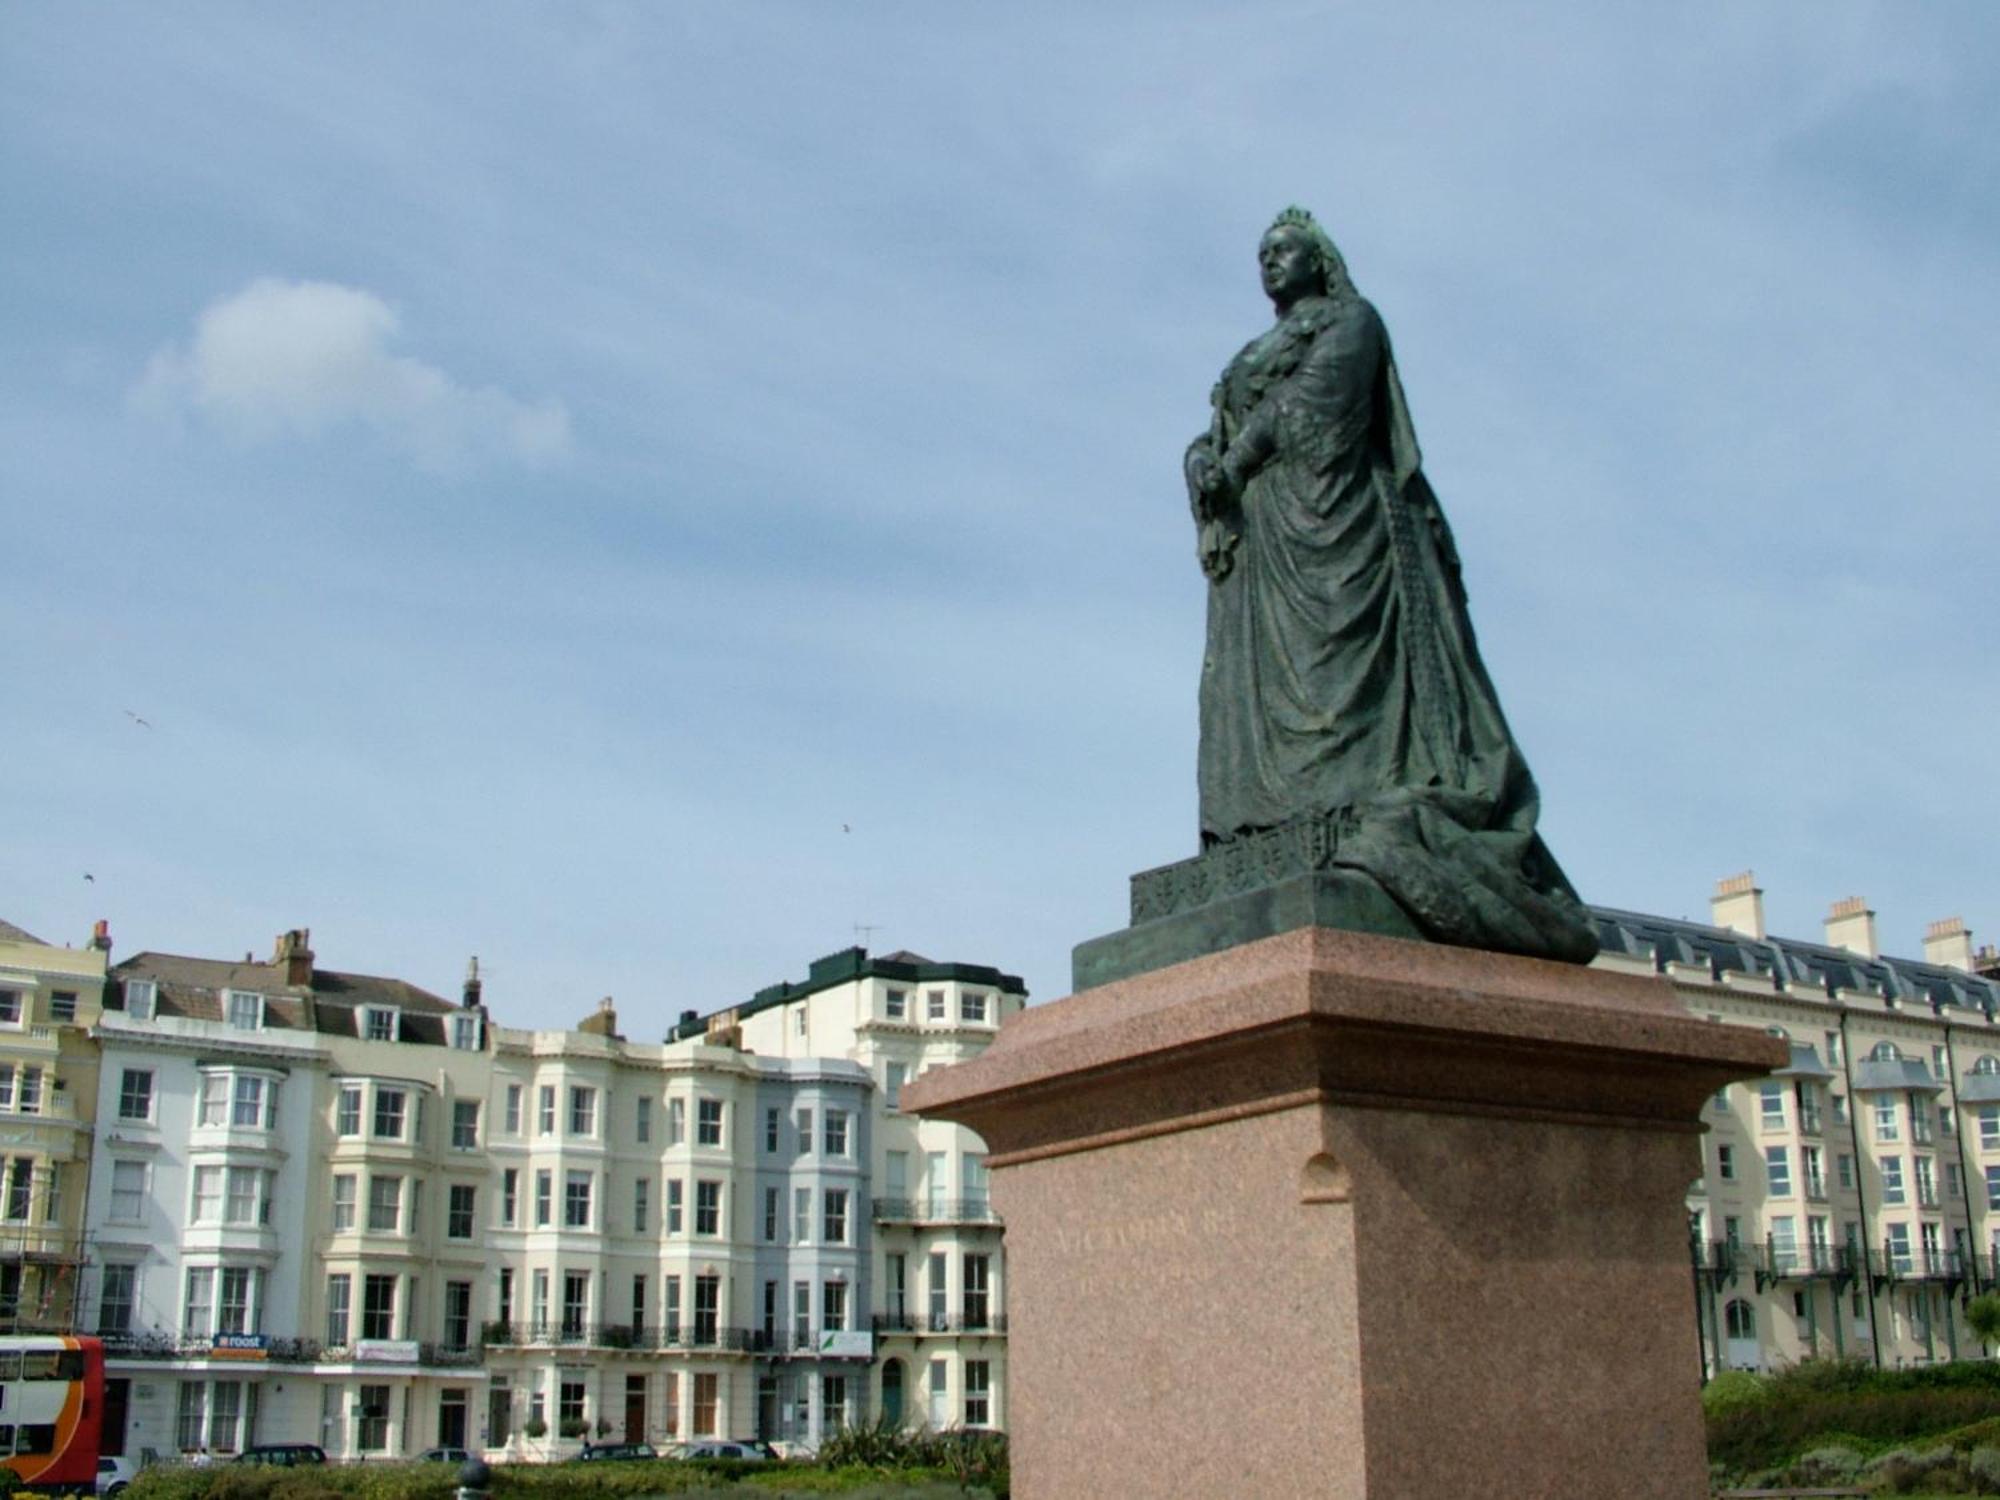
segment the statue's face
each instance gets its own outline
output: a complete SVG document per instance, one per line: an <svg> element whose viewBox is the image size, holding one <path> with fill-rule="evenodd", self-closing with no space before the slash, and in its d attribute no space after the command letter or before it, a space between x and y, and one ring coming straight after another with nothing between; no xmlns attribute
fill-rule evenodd
<svg viewBox="0 0 2000 1500"><path fill-rule="evenodd" d="M1306 295L1323 291L1322 278L1312 246L1303 232L1286 224L1272 230L1260 243L1259 258L1263 289L1281 309Z"/></svg>

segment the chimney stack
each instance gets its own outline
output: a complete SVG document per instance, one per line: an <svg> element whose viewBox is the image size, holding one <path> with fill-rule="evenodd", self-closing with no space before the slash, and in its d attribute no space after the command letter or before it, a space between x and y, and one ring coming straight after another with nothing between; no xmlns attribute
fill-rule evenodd
<svg viewBox="0 0 2000 1500"><path fill-rule="evenodd" d="M99 919L94 924L90 947L96 950L109 954L112 948L112 940L110 936L108 920Z"/></svg>
<svg viewBox="0 0 2000 1500"><path fill-rule="evenodd" d="M1766 938L1762 897L1764 892L1755 885L1753 872L1746 870L1740 874L1718 881L1711 902L1712 924L1717 927L1730 929L1757 940Z"/></svg>
<svg viewBox="0 0 2000 1500"><path fill-rule="evenodd" d="M577 1031L613 1039L621 1039L617 1030L617 1018L612 997L606 995L598 1004L596 1011L578 1024Z"/></svg>
<svg viewBox="0 0 2000 1500"><path fill-rule="evenodd" d="M1876 933L1875 913L1868 908L1864 899L1856 896L1834 902L1825 921L1825 935L1828 946L1843 948L1871 959L1879 956Z"/></svg>
<svg viewBox="0 0 2000 1500"><path fill-rule="evenodd" d="M301 928L288 930L277 938L273 963L284 970L283 983L289 987L310 988L313 973L314 955L310 947L310 929Z"/></svg>
<svg viewBox="0 0 2000 1500"><path fill-rule="evenodd" d="M471 1009L477 1008L481 1005L483 988L479 970L477 955L470 957L462 991L462 1004L464 1008Z"/></svg>
<svg viewBox="0 0 2000 1500"><path fill-rule="evenodd" d="M1970 930L1960 917L1955 916L1928 923L1924 936L1925 962L1969 972L1972 968L1973 950Z"/></svg>

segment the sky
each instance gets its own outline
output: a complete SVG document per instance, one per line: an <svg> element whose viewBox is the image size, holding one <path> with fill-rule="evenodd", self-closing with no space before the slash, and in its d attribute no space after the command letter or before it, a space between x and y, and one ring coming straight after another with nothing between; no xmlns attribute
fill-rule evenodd
<svg viewBox="0 0 2000 1500"><path fill-rule="evenodd" d="M1754 868L1774 932L1815 938L1830 901L1866 896L1888 952L1918 957L1925 922L1960 914L1983 943L2000 935L1993 558L2000 555L2000 10L1988 4L1006 4L183 4L0 8L0 917L61 943L108 918L117 948L233 957L304 925L324 968L399 976L451 997L474 953L501 1022L560 1027L613 995L628 1036L737 1001L849 943L1001 967L1045 1000L1068 992L1070 947L1125 923L1128 875L1196 852L1195 693L1205 602L1178 465L1224 362L1267 322L1253 251L1279 207L1312 207L1390 328L1430 477L1455 528L1485 659L1543 791L1543 835L1587 901L1700 920L1716 879Z"/></svg>

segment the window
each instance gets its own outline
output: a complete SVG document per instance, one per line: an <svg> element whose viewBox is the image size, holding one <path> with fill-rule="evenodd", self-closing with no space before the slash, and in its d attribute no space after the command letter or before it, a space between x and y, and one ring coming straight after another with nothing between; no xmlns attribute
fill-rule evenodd
<svg viewBox="0 0 2000 1500"><path fill-rule="evenodd" d="M508 1084L504 1094L504 1128L507 1135L514 1136L521 1135L522 1128L523 1087L517 1084Z"/></svg>
<svg viewBox="0 0 2000 1500"><path fill-rule="evenodd" d="M719 1300L720 1278L713 1274L702 1274L695 1277L693 1329L694 1339L698 1344L711 1345L717 1342L719 1331Z"/></svg>
<svg viewBox="0 0 2000 1500"><path fill-rule="evenodd" d="M669 1234L680 1234L683 1230L684 1198L683 1193L684 1184L681 1179L675 1178L667 1180L667 1220L666 1229Z"/></svg>
<svg viewBox="0 0 2000 1500"><path fill-rule="evenodd" d="M849 1424L847 1378L842 1375L825 1375L821 1377L822 1422L824 1430L837 1433Z"/></svg>
<svg viewBox="0 0 2000 1500"><path fill-rule="evenodd" d="M258 1169L232 1166L227 1169L226 1184L225 1222L236 1225L248 1225L260 1221L259 1204L262 1173Z"/></svg>
<svg viewBox="0 0 2000 1500"><path fill-rule="evenodd" d="M1726 1144L1719 1144L1717 1150L1718 1178L1724 1181L1732 1181L1736 1178L1733 1146Z"/></svg>
<svg viewBox="0 0 2000 1500"><path fill-rule="evenodd" d="M1902 1158L1892 1156L1882 1158L1879 1164L1882 1178L1882 1201L1886 1204L1901 1204L1906 1202Z"/></svg>
<svg viewBox="0 0 2000 1500"><path fill-rule="evenodd" d="M552 1172L547 1169L537 1169L535 1179L535 1226L546 1227L551 1223L553 1186Z"/></svg>
<svg viewBox="0 0 2000 1500"><path fill-rule="evenodd" d="M369 1195L367 1228L371 1232L393 1233L397 1230L400 1216L402 1181L400 1176L371 1176L369 1180Z"/></svg>
<svg viewBox="0 0 2000 1500"><path fill-rule="evenodd" d="M926 1207L929 1218L937 1219L944 1217L949 1185L947 1177L946 1154L942 1152L930 1152L926 1154L927 1163L926 1172L928 1202Z"/></svg>
<svg viewBox="0 0 2000 1500"><path fill-rule="evenodd" d="M122 1335L130 1332L136 1295L136 1267L129 1264L108 1264L104 1267L100 1296L97 1332L101 1335Z"/></svg>
<svg viewBox="0 0 2000 1500"><path fill-rule="evenodd" d="M812 1215L812 1190L808 1187L795 1187L794 1192L793 1219L793 1239L795 1243L809 1243Z"/></svg>
<svg viewBox="0 0 2000 1500"><path fill-rule="evenodd" d="M341 1137L358 1137L361 1133L362 1089L358 1086L347 1085L341 1087L338 1093L335 1124L336 1134Z"/></svg>
<svg viewBox="0 0 2000 1500"><path fill-rule="evenodd" d="M675 1146L682 1144L685 1139L685 1124L686 1118L685 1101L676 1097L668 1102L668 1145Z"/></svg>
<svg viewBox="0 0 2000 1500"><path fill-rule="evenodd" d="M23 992L14 989L0 988L0 1024L15 1026L21 1025L23 1018Z"/></svg>
<svg viewBox="0 0 2000 1500"><path fill-rule="evenodd" d="M252 1331L251 1291L253 1275L248 1267L226 1267L221 1269L219 1279L218 1318L216 1328L217 1333L245 1334Z"/></svg>
<svg viewBox="0 0 2000 1500"><path fill-rule="evenodd" d="M51 992L50 1001L50 1021L58 1023L71 1023L75 1021L78 997L76 992L56 990Z"/></svg>
<svg viewBox="0 0 2000 1500"><path fill-rule="evenodd" d="M363 1008L363 1036L369 1041L392 1041L396 1039L397 1025L397 1011L391 1008L369 1006Z"/></svg>
<svg viewBox="0 0 2000 1500"><path fill-rule="evenodd" d="M476 1150L478 1143L478 1123L480 1106L478 1100L454 1099L452 1108L451 1144L455 1150Z"/></svg>
<svg viewBox="0 0 2000 1500"><path fill-rule="evenodd" d="M794 1282L793 1326L795 1347L809 1347L811 1343L811 1284L803 1280Z"/></svg>
<svg viewBox="0 0 2000 1500"><path fill-rule="evenodd" d="M828 1109L825 1119L824 1150L828 1156L843 1157L848 1154L849 1117L845 1111Z"/></svg>
<svg viewBox="0 0 2000 1500"><path fill-rule="evenodd" d="M721 1146L723 1142L723 1102L715 1099L703 1098L697 1102L697 1144L703 1146Z"/></svg>
<svg viewBox="0 0 2000 1500"><path fill-rule="evenodd" d="M176 1444L181 1450L187 1451L205 1447L208 1435L206 1411L207 1384L200 1380L185 1380L179 1384L176 1420Z"/></svg>
<svg viewBox="0 0 2000 1500"><path fill-rule="evenodd" d="M15 1070L12 1064L0 1064L0 1110L10 1110L14 1109L15 1079Z"/></svg>
<svg viewBox="0 0 2000 1500"><path fill-rule="evenodd" d="M1886 1095L1877 1096L1874 1104L1875 1134L1878 1141L1894 1141L1899 1139L1899 1127L1894 1097Z"/></svg>
<svg viewBox="0 0 2000 1500"><path fill-rule="evenodd" d="M24 1222L29 1218L34 1159L27 1157L7 1158L4 1182L4 1218L9 1221Z"/></svg>
<svg viewBox="0 0 2000 1500"><path fill-rule="evenodd" d="M1822 1150L1817 1147L1804 1147L1801 1152L1803 1172L1807 1194L1816 1199L1825 1197L1825 1183Z"/></svg>
<svg viewBox="0 0 2000 1500"><path fill-rule="evenodd" d="M1919 1206L1926 1208L1937 1208L1936 1184L1934 1174L1933 1158L1926 1156L1917 1156L1912 1159Z"/></svg>
<svg viewBox="0 0 2000 1500"><path fill-rule="evenodd" d="M682 1299L682 1278L678 1275L665 1275L663 1279L663 1311L668 1344L676 1344L680 1338L683 1314Z"/></svg>
<svg viewBox="0 0 2000 1500"><path fill-rule="evenodd" d="M814 1113L810 1108L801 1108L796 1113L797 1137L797 1154L803 1155L811 1153L813 1146Z"/></svg>
<svg viewBox="0 0 2000 1500"><path fill-rule="evenodd" d="M564 1273L561 1332L564 1337L574 1338L583 1335L588 1321L588 1301L591 1273L571 1271Z"/></svg>
<svg viewBox="0 0 2000 1500"><path fill-rule="evenodd" d="M990 1274L991 1260L989 1254L965 1254L962 1264L963 1282L961 1292L961 1303L964 1325L969 1329L983 1329L990 1325Z"/></svg>
<svg viewBox="0 0 2000 1500"><path fill-rule="evenodd" d="M928 1379L929 1421L934 1429L943 1430L949 1423L948 1362L940 1357L929 1361Z"/></svg>
<svg viewBox="0 0 2000 1500"><path fill-rule="evenodd" d="M781 1115L781 1111L776 1108L768 1108L765 1112L764 1151L768 1154L775 1154L779 1151Z"/></svg>
<svg viewBox="0 0 2000 1500"><path fill-rule="evenodd" d="M192 1221L196 1223L215 1223L220 1221L223 1179L223 1168L218 1165L201 1165L194 1167L193 1175Z"/></svg>
<svg viewBox="0 0 2000 1500"><path fill-rule="evenodd" d="M42 1100L42 1087L43 1069L38 1066L26 1066L21 1069L17 1109L23 1113L39 1113Z"/></svg>
<svg viewBox="0 0 2000 1500"><path fill-rule="evenodd" d="M553 1085L542 1085L538 1091L538 1133L545 1136L553 1134L555 1130L556 1092Z"/></svg>
<svg viewBox="0 0 2000 1500"><path fill-rule="evenodd" d="M984 1218L988 1212L988 1179L985 1155L967 1154L961 1158L962 1184L966 1202L966 1212L969 1217Z"/></svg>
<svg viewBox="0 0 2000 1500"><path fill-rule="evenodd" d="M565 1189L564 1226L570 1228L588 1228L591 1222L590 1217L593 1175L588 1172L571 1171L566 1174Z"/></svg>
<svg viewBox="0 0 2000 1500"><path fill-rule="evenodd" d="M456 1050L479 1051L482 1044L481 1016L461 1013L453 1017L451 1032L451 1045Z"/></svg>
<svg viewBox="0 0 2000 1500"><path fill-rule="evenodd" d="M275 1124L276 1082L261 1078L240 1076L234 1079L232 1125L242 1128L270 1128Z"/></svg>
<svg viewBox="0 0 2000 1500"><path fill-rule="evenodd" d="M891 988L885 992L885 1018L892 1020L907 1020L909 991Z"/></svg>
<svg viewBox="0 0 2000 1500"><path fill-rule="evenodd" d="M1767 1132L1782 1129L1785 1123L1783 1085L1776 1082L1765 1082L1759 1086L1761 1128Z"/></svg>
<svg viewBox="0 0 2000 1500"><path fill-rule="evenodd" d="M696 1437L714 1437L719 1435L718 1422L718 1409L719 1375L712 1373L698 1373L693 1376L692 1430Z"/></svg>
<svg viewBox="0 0 2000 1500"><path fill-rule="evenodd" d="M470 1332L473 1283L466 1281L449 1281L445 1285L443 1332L443 1342L449 1348L462 1350L471 1346Z"/></svg>
<svg viewBox="0 0 2000 1500"><path fill-rule="evenodd" d="M633 1233L644 1234L649 1230L649 1215L650 1179L642 1177L635 1180L633 1204Z"/></svg>
<svg viewBox="0 0 2000 1500"><path fill-rule="evenodd" d="M534 1327L537 1333L546 1332L549 1323L550 1278L547 1269L536 1268L532 1274L532 1314Z"/></svg>
<svg viewBox="0 0 2000 1500"><path fill-rule="evenodd" d="M630 1316L632 1327L636 1331L644 1328L646 1322L648 1277L643 1273L633 1275L631 1283Z"/></svg>
<svg viewBox="0 0 2000 1500"><path fill-rule="evenodd" d="M698 1180L696 1184L695 1219L695 1233L702 1235L716 1235L720 1233L720 1209L722 1185L719 1181L707 1180Z"/></svg>
<svg viewBox="0 0 2000 1500"><path fill-rule="evenodd" d="M473 1239L476 1207L476 1189L475 1185L454 1183L448 1186L446 1233L447 1239L468 1240Z"/></svg>
<svg viewBox="0 0 2000 1500"><path fill-rule="evenodd" d="M201 1335L211 1332L213 1327L213 1296L214 1268L191 1268L187 1273L185 1314L183 1325L188 1332Z"/></svg>
<svg viewBox="0 0 2000 1500"><path fill-rule="evenodd" d="M885 1279L887 1290L888 1311L892 1327L907 1327L907 1253L895 1252L886 1257Z"/></svg>
<svg viewBox="0 0 2000 1500"><path fill-rule="evenodd" d="M639 1096L635 1102L635 1138L640 1143L651 1142L652 1136L653 1108L654 1102L651 1096Z"/></svg>
<svg viewBox="0 0 2000 1500"><path fill-rule="evenodd" d="M1782 1146L1767 1147L1764 1152L1767 1175L1768 1192L1773 1196L1789 1196L1791 1192L1791 1181L1788 1149Z"/></svg>
<svg viewBox="0 0 2000 1500"><path fill-rule="evenodd" d="M373 1136L383 1139L403 1139L407 1096L403 1089L377 1087L375 1096Z"/></svg>
<svg viewBox="0 0 2000 1500"><path fill-rule="evenodd" d="M985 1360L968 1360L965 1365L964 1420L966 1427L984 1427L990 1423L990 1363Z"/></svg>
<svg viewBox="0 0 2000 1500"><path fill-rule="evenodd" d="M127 1160L113 1161L109 1211L109 1218L125 1222L136 1222L142 1218L145 1194L146 1168L143 1162Z"/></svg>
<svg viewBox="0 0 2000 1500"><path fill-rule="evenodd" d="M947 1328L949 1315L948 1282L948 1255L942 1251L934 1251L928 1255L928 1300L931 1331L942 1331Z"/></svg>
<svg viewBox="0 0 2000 1500"><path fill-rule="evenodd" d="M984 1025L988 1017L988 997L983 994L963 993L960 999L960 1019L962 1023Z"/></svg>
<svg viewBox="0 0 2000 1500"><path fill-rule="evenodd" d="M226 1013L228 1025L234 1029L253 1030L261 1029L264 1016L264 997L257 993L230 990L226 992Z"/></svg>
<svg viewBox="0 0 2000 1500"><path fill-rule="evenodd" d="M1886 1225L1887 1239L1887 1248L1892 1268L1897 1274L1909 1274L1914 1268L1908 1223L1893 1222Z"/></svg>
<svg viewBox="0 0 2000 1500"><path fill-rule="evenodd" d="M1944 1180L1944 1191L1947 1198L1955 1200L1960 1197L1960 1183L1959 1168L1955 1163L1947 1161L1943 1166Z"/></svg>
<svg viewBox="0 0 2000 1500"><path fill-rule="evenodd" d="M570 1090L569 1127L570 1134L587 1137L595 1135L595 1102L596 1090L591 1087L573 1086Z"/></svg>
<svg viewBox="0 0 2000 1500"><path fill-rule="evenodd" d="M794 1031L796 1036L803 1038L808 1035L808 1017L805 1007L801 1006L794 1013Z"/></svg>
<svg viewBox="0 0 2000 1500"><path fill-rule="evenodd" d="M900 1107L900 1094L908 1076L908 1068L904 1063L893 1062L886 1064L884 1096L885 1107L891 1111L898 1111Z"/></svg>
<svg viewBox="0 0 2000 1500"><path fill-rule="evenodd" d="M122 1120L146 1122L152 1120L153 1086L153 1074L151 1070L126 1068L122 1072L117 1116Z"/></svg>
<svg viewBox="0 0 2000 1500"><path fill-rule="evenodd" d="M497 1296L497 1319L504 1324L511 1324L513 1315L514 1272L512 1268L504 1266L499 1270L499 1282Z"/></svg>
<svg viewBox="0 0 2000 1500"><path fill-rule="evenodd" d="M1837 1178L1839 1186L1845 1190L1852 1190L1854 1186L1854 1169L1853 1156L1841 1153L1837 1158Z"/></svg>
<svg viewBox="0 0 2000 1500"><path fill-rule="evenodd" d="M1984 1173L1989 1208L2000 1209L2000 1166L1986 1166Z"/></svg>
<svg viewBox="0 0 2000 1500"><path fill-rule="evenodd" d="M844 1331L847 1326L847 1287L843 1281L831 1280L822 1285L822 1329L832 1331Z"/></svg>
<svg viewBox="0 0 2000 1500"><path fill-rule="evenodd" d="M154 1014L157 992L156 982L149 979L128 979L124 987L125 1007L128 1017L137 1020L150 1020Z"/></svg>
<svg viewBox="0 0 2000 1500"><path fill-rule="evenodd" d="M364 1277L361 1337L368 1339L389 1339L394 1337L394 1328L397 1276L390 1274L369 1274Z"/></svg>
<svg viewBox="0 0 2000 1500"><path fill-rule="evenodd" d="M518 1222L519 1168L506 1168L502 1174L502 1194L500 1222L503 1226L513 1226Z"/></svg>
<svg viewBox="0 0 2000 1500"><path fill-rule="evenodd" d="M357 1178L350 1174L340 1174L333 1177L332 1200L332 1229L336 1232L353 1230L356 1219L357 1197Z"/></svg>
<svg viewBox="0 0 2000 1500"><path fill-rule="evenodd" d="M766 1187L764 1197L763 1238L766 1242L775 1243L778 1237L778 1224L781 1198L779 1189L774 1187Z"/></svg>
<svg viewBox="0 0 2000 1500"><path fill-rule="evenodd" d="M844 1189L830 1189L825 1192L824 1200L823 1235L824 1244L846 1244L849 1193Z"/></svg>

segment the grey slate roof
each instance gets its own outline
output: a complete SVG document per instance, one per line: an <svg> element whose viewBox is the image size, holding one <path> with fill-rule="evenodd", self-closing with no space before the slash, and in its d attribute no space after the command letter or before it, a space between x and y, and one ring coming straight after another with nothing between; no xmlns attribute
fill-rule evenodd
<svg viewBox="0 0 2000 1500"><path fill-rule="evenodd" d="M43 940L4 920L0 920L0 941L15 942L49 946Z"/></svg>
<svg viewBox="0 0 2000 1500"><path fill-rule="evenodd" d="M107 998L107 1009L122 1009L124 981L137 978L152 979L156 985L156 1014L208 1020L224 1020L222 993L225 989L240 989L265 995L265 1029L313 1031L342 1036L359 1036L359 1008L370 1005L395 1007L400 1013L400 1040L440 1045L446 1041L446 1018L459 1007L403 980L314 969L308 986L287 985L283 965L257 961L239 962L142 952L112 967L115 986Z"/></svg>
<svg viewBox="0 0 2000 1500"><path fill-rule="evenodd" d="M1718 981L1729 971L1768 981L1774 992L1831 996L1836 990L1877 995L1904 1005L1925 1005L1936 1013L1955 1008L1979 1011L1990 1017L2000 1012L2000 981L1927 962L1883 956L1872 959L1848 950L1788 938L1755 939L1741 933L1697 923L1603 907L1589 908L1604 952L1650 959L1661 972L1670 961L1706 968Z"/></svg>

